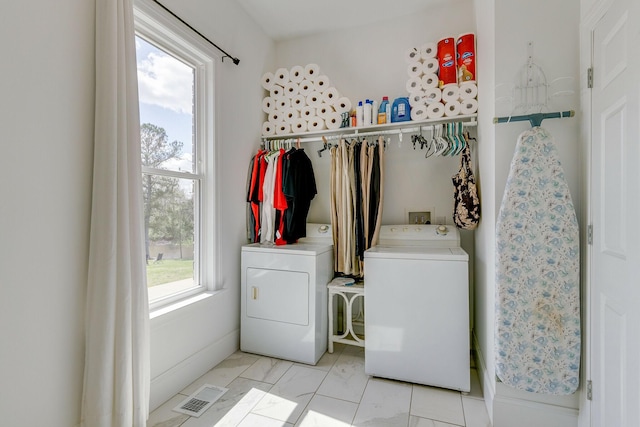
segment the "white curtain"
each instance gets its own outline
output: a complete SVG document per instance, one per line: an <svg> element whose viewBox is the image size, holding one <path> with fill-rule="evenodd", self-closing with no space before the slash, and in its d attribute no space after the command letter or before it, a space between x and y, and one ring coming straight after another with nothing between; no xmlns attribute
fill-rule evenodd
<svg viewBox="0 0 640 427"><path fill-rule="evenodd" d="M145 426L148 417L149 393L149 314L146 283L140 155L140 140L134 29L132 0L96 0L96 45L95 138L90 248L86 314L86 338L84 382L82 406L82 425L88 427L110 427Z"/></svg>

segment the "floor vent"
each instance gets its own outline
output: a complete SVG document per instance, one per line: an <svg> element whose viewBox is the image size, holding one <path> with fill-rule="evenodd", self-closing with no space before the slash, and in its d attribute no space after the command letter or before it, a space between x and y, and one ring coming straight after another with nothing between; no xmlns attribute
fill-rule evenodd
<svg viewBox="0 0 640 427"><path fill-rule="evenodd" d="M206 384L174 408L173 411L179 412L190 416L197 417L201 415L214 403L228 391L228 389L222 387Z"/></svg>

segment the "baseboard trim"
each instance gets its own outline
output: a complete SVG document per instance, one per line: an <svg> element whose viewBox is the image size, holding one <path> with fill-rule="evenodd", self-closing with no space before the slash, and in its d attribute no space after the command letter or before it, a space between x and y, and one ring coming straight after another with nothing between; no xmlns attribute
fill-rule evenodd
<svg viewBox="0 0 640 427"><path fill-rule="evenodd" d="M487 372L486 365L483 354L474 330L472 334L473 345L477 369L479 374L478 378L481 384L485 405L490 419L493 425L493 402L495 398L495 382L492 382L491 378Z"/></svg>
<svg viewBox="0 0 640 427"><path fill-rule="evenodd" d="M150 407L150 412L154 410L187 386L239 349L239 343L240 331L237 329L226 335L219 340L209 345L151 380Z"/></svg>

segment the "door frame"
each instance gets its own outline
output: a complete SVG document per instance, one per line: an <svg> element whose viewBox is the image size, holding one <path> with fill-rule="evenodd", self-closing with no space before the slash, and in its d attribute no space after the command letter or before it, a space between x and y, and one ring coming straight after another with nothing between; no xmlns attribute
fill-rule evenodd
<svg viewBox="0 0 640 427"><path fill-rule="evenodd" d="M588 85L588 70L593 67L594 59L594 32L597 25L604 16L614 0L594 0L588 10L581 10L580 31L580 95L581 108L580 135L582 143L581 158L582 169L581 176L581 189L585 207L581 214L581 222L583 226L581 232L581 253L583 254L581 264L583 291L581 299L582 309L583 345L581 379L581 386L578 423L579 427L592 427L592 405L587 396L587 382L592 376L592 340L591 329L592 315L591 311L592 295L592 285L591 281L593 253L593 246L588 244L588 230L593 221L592 211L594 207L591 200L592 152L593 141L592 128L592 93ZM588 0L581 0L582 7L586 4Z"/></svg>

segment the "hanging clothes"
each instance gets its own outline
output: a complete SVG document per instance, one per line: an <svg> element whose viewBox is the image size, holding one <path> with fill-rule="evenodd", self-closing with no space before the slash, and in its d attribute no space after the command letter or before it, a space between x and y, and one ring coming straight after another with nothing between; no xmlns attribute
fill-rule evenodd
<svg viewBox="0 0 640 427"><path fill-rule="evenodd" d="M472 230L476 228L480 220L480 201L478 195L476 183L472 168L470 156L470 149L467 143L461 154L459 172L452 177L454 188L454 207L453 218L457 227L463 229Z"/></svg>
<svg viewBox="0 0 640 427"><path fill-rule="evenodd" d="M346 275L362 277L364 273L363 266L364 251L377 243L378 235L381 224L383 196L384 170L384 141L381 137L378 143L370 144L366 141L349 143L341 139L336 147L331 147L331 216L334 233L334 267L336 272Z"/></svg>
<svg viewBox="0 0 640 427"><path fill-rule="evenodd" d="M304 150L292 148L288 152L281 148L273 151L259 150L251 160L247 183L248 218L247 224L249 242L272 243L279 245L294 243L301 237L306 236L306 220L310 207L311 202L317 193L315 178L311 162Z"/></svg>
<svg viewBox="0 0 640 427"><path fill-rule="evenodd" d="M531 392L558 395L573 394L578 387L581 350L579 251L579 229L571 197L552 137L542 127L535 127L519 135L496 225L496 313L495 319L496 373L502 382L515 388Z"/></svg>

